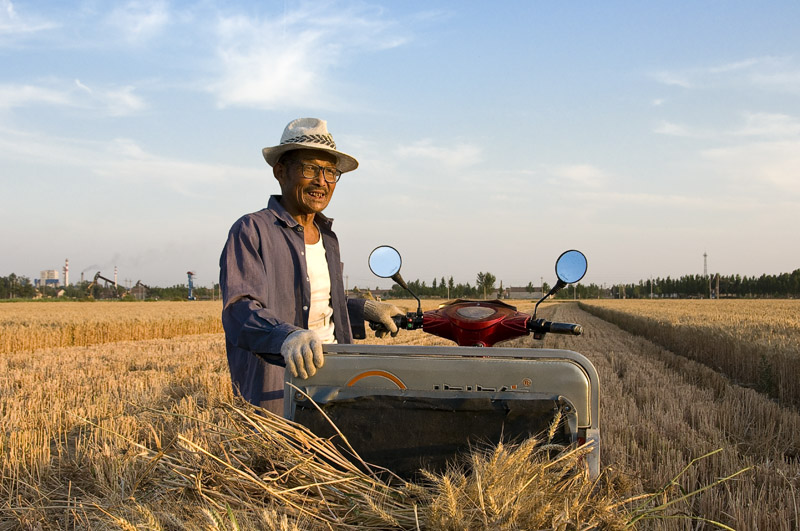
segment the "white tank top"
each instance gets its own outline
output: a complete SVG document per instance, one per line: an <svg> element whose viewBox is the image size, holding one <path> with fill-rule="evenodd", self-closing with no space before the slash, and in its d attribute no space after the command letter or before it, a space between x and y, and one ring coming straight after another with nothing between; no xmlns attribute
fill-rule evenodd
<svg viewBox="0 0 800 531"><path fill-rule="evenodd" d="M308 328L317 332L324 343L336 343L334 332L334 323L332 319L333 311L330 301L331 284L325 250L321 235L317 244L305 245L306 260L311 292L311 302L309 312Z"/></svg>

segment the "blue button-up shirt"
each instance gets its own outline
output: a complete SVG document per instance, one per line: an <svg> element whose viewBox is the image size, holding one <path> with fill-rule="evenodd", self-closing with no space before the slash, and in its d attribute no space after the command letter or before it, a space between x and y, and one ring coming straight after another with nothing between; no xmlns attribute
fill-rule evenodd
<svg viewBox="0 0 800 531"><path fill-rule="evenodd" d="M235 222L230 231L220 259L220 283L223 300L222 322L225 331L227 355L234 390L250 402L279 414L283 414L284 362L280 354L281 344L291 332L308 327L311 292L305 257L304 229L280 204L280 196L271 196L267 208L244 216ZM315 219L325 247L331 283L331 303L337 343L351 343L354 336L364 338L363 300L347 300L345 296L338 239L331 229L332 220L318 213Z"/></svg>

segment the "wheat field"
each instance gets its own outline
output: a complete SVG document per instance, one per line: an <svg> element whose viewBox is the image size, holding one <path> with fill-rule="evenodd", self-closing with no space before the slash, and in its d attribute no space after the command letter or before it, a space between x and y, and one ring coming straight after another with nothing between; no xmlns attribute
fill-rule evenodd
<svg viewBox="0 0 800 531"><path fill-rule="evenodd" d="M86 346L126 340L163 339L201 333L222 332L220 317L221 305L220 301L150 302L123 302L98 301L94 302L20 302L0 304L0 354L18 351L29 351L40 348L55 347Z"/></svg>
<svg viewBox="0 0 800 531"><path fill-rule="evenodd" d="M646 337L677 353L700 362L724 374L735 381L754 388L788 405L800 407L800 301L796 300L587 300L580 303L583 308L629 331Z"/></svg>
<svg viewBox="0 0 800 531"><path fill-rule="evenodd" d="M0 529L566 529L717 529L712 520L736 530L793 530L800 525L797 502L800 419L795 409L781 407L754 390L738 386L711 368L668 351L585 312L572 303L551 304L539 310L542 317L584 324L586 332L582 337L549 336L541 343L525 337L501 346L565 348L583 353L595 363L601 378L601 480L594 484L575 467L581 449L570 449L555 465L536 451L547 440L473 456L475 473L430 477L426 485L390 485L338 461L331 448L278 418L263 416L233 399L218 321L219 303L110 303L95 315L81 317L81 311L95 311L98 303L1 305L3 334L31 335L21 345L0 354ZM161 329L169 338L133 340L108 332L85 344L33 347L35 331L83 322L87 332L95 322L112 329L137 323L150 335ZM449 344L443 340L417 331L367 343ZM12 306L33 313L17 316ZM397 303L412 310L408 300Z"/></svg>

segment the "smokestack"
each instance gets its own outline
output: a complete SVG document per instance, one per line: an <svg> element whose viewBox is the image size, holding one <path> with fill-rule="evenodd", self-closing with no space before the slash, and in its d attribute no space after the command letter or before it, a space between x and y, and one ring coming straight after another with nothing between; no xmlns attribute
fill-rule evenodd
<svg viewBox="0 0 800 531"><path fill-rule="evenodd" d="M118 274L118 270L117 266L115 266L114 273L114 282L115 290L118 286L117 280Z"/></svg>
<svg viewBox="0 0 800 531"><path fill-rule="evenodd" d="M64 273L64 283L65 287L69 287L69 260L67 259L65 260Z"/></svg>
<svg viewBox="0 0 800 531"><path fill-rule="evenodd" d="M81 283L85 282L84 281L84 272L81 272Z"/></svg>

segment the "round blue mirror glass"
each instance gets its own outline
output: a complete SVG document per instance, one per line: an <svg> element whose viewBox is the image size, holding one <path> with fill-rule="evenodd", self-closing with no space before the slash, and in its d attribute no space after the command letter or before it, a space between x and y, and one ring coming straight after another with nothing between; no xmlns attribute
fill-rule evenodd
<svg viewBox="0 0 800 531"><path fill-rule="evenodd" d="M400 254L396 249L390 246L379 246L372 251L369 257L369 266L371 270L376 276L384 278L390 278L399 272L401 267L402 262Z"/></svg>
<svg viewBox="0 0 800 531"><path fill-rule="evenodd" d="M587 271L587 260L584 254L576 250L570 250L561 254L556 263L556 273L558 278L562 281L568 284L577 282L583 278Z"/></svg>

